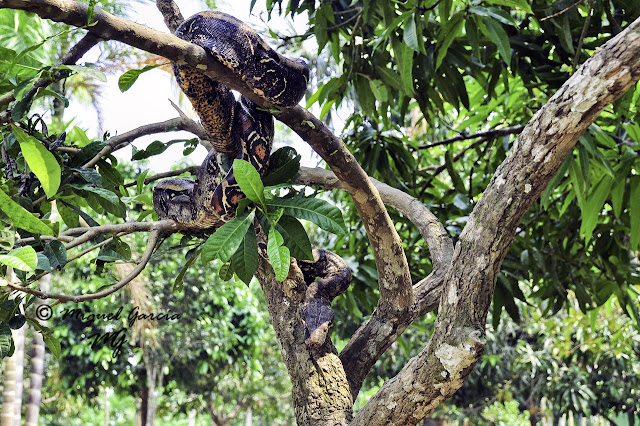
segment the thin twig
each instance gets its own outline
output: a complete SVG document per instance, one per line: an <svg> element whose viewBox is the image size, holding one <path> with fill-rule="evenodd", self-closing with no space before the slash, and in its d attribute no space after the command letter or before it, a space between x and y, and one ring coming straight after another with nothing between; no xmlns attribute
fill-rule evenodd
<svg viewBox="0 0 640 426"><path fill-rule="evenodd" d="M120 135L114 136L107 141L107 145L90 160L81 167L86 168L90 168L97 164L99 160L115 151L125 147L138 138L150 134L184 130L192 133L200 138L208 138L202 126L192 120L186 119L182 117L172 119L161 122L144 125Z"/></svg>
<svg viewBox="0 0 640 426"><path fill-rule="evenodd" d="M72 257L68 259L67 258L67 263L69 263L83 256L88 253L109 243L112 241L114 237L109 237L103 241L92 246L86 249Z"/></svg>
<svg viewBox="0 0 640 426"><path fill-rule="evenodd" d="M15 290L30 294L42 299L55 299L61 302L66 302L70 301L76 303L103 298L117 291L126 285L143 271L148 263L157 245L161 231L157 230L153 230L150 234L145 251L139 261L137 266L125 277L121 280L108 288L99 292L81 295L76 295L54 294L33 289L14 284L8 284L8 286Z"/></svg>
<svg viewBox="0 0 640 426"><path fill-rule="evenodd" d="M111 234L152 231L167 232L174 232L178 231L178 224L171 220L164 220L153 222L129 222L122 224L115 224L105 225L87 228L86 227L76 228L72 228L62 233L63 236L71 236L80 235L69 243L65 248L70 249L98 237L104 234Z"/></svg>
<svg viewBox="0 0 640 426"><path fill-rule="evenodd" d="M462 133L457 136L439 141L418 146L417 149L429 149L438 146L450 144L459 141L484 137L489 137L493 138L513 134L519 134L525 127L521 125L497 129L493 129L481 131L471 134Z"/></svg>
<svg viewBox="0 0 640 426"><path fill-rule="evenodd" d="M589 0L589 5L587 14L579 40L577 45L572 67L572 73L578 69L579 65L580 55L582 48L583 43L589 26L591 15L593 11L593 0Z"/></svg>
<svg viewBox="0 0 640 426"><path fill-rule="evenodd" d="M87 33L84 37L65 54L52 68L62 65L74 65L83 55L100 41L98 37L91 33ZM47 78L41 78L35 82L30 90L25 94L24 98L33 97L38 89L45 87L52 83L54 80ZM15 95L13 90L0 97L0 108L15 100Z"/></svg>
<svg viewBox="0 0 640 426"><path fill-rule="evenodd" d="M577 6L583 2L585 0L580 0L578 1L572 5L554 14L540 19L540 22L543 22L549 19L551 19L563 14Z"/></svg>
<svg viewBox="0 0 640 426"><path fill-rule="evenodd" d="M197 170L199 166L191 166L178 170L170 171L161 173L148 177L144 180L144 184L147 185L152 182L162 179L181 175L181 174L189 172L189 173L194 174ZM122 186L126 188L131 187L137 185L137 182L131 182Z"/></svg>

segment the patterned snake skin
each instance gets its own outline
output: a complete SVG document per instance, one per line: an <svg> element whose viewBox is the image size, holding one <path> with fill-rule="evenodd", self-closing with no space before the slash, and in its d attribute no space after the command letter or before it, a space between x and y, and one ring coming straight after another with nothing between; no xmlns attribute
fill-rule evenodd
<svg viewBox="0 0 640 426"><path fill-rule="evenodd" d="M266 173L274 135L274 117L243 95L238 101L228 87L189 67L173 64L173 70L180 88L190 100L202 123L214 148L206 157L196 175L196 181L181 178L163 180L154 188L153 203L160 219L171 219L181 224L183 228L197 230L217 227L234 218L239 201L245 197L235 179L232 167L223 178L216 152L250 162L262 176ZM287 58L274 51L247 25L233 17L217 11L200 12L187 19L177 28L175 35L202 47L241 78L255 94L276 106L285 108L296 105L305 94L309 77L309 70L304 60ZM330 306L331 300L346 290L351 279L351 271L340 257L325 250L315 250L314 255L318 259L314 262L299 262L308 285L305 301L300 313L306 324L306 343L314 348L323 344L334 316Z"/></svg>

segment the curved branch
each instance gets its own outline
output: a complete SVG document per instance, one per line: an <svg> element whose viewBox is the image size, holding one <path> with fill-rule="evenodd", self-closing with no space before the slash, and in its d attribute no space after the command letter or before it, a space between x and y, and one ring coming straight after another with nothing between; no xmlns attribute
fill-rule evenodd
<svg viewBox="0 0 640 426"><path fill-rule="evenodd" d="M129 222L121 224L115 224L92 227L71 228L59 235L64 236L71 236L80 235L66 245L66 249L70 249L93 239L101 235L106 234L126 233L148 231L169 232L177 232L180 226L175 222L171 220L164 220L153 222Z"/></svg>
<svg viewBox="0 0 640 426"><path fill-rule="evenodd" d="M102 298L107 296L119 290L140 274L144 270L150 259L157 245L161 231L157 230L153 230L150 234L145 251L139 261L137 266L123 279L109 287L99 292L81 295L74 295L54 294L29 288L14 284L8 284L12 289L33 295L41 299L55 299L61 302L66 302L70 301L75 303Z"/></svg>
<svg viewBox="0 0 640 426"><path fill-rule="evenodd" d="M484 140L488 140L507 135L518 134L523 130L525 126L520 125L497 129L493 129L480 131L470 134L463 133L453 137L435 142L430 143L418 146L417 149L429 149L433 147L450 144L459 141L478 138L484 138Z"/></svg>
<svg viewBox="0 0 640 426"><path fill-rule="evenodd" d="M432 413L438 405L459 389L483 352L486 318L491 302L496 278L522 217L538 198L586 129L605 108L617 99L640 79L640 17L625 30L606 43L574 74L530 121L518 138L476 205L456 245L451 267L446 275L434 331L428 345L374 395L354 419L352 425L413 425Z"/></svg>
<svg viewBox="0 0 640 426"><path fill-rule="evenodd" d="M383 202L405 215L418 229L427 244L432 259L433 267L431 274L414 285L412 290L414 302L411 308L411 315L401 319L384 317L376 310L370 319L357 330L340 354L340 358L346 372L352 396L355 400L365 378L372 367L382 354L402 333L415 319L436 308L440 297L444 277L450 266L453 253L453 244L444 227L426 206L411 196L374 179L370 178L379 192ZM297 182L312 185L322 184L326 189L336 188L345 189L346 183L337 178L333 172L323 169L301 167Z"/></svg>
<svg viewBox="0 0 640 426"><path fill-rule="evenodd" d="M182 117L177 117L165 121L144 125L119 135L113 137L108 140L106 146L101 150L90 160L81 167L86 168L91 168L96 164L104 157L119 149L126 147L136 139L143 136L157 133L161 133L173 131L187 131L192 133L201 139L207 139L206 133L201 125L192 120Z"/></svg>
<svg viewBox="0 0 640 426"><path fill-rule="evenodd" d="M182 169L165 172L156 174L152 176L145 178L144 183L146 185L152 182L162 179L170 177L178 176L184 173L188 172L194 175L198 168L198 166L191 166ZM131 187L137 185L137 182L130 182L122 186L125 188Z"/></svg>
<svg viewBox="0 0 640 426"><path fill-rule="evenodd" d="M322 122L299 105L273 114L302 137L322 157L341 180L347 182L346 189L352 197L366 229L374 252L379 278L380 298L376 310L378 315L388 321L410 317L413 298L410 274L401 241L376 189L358 163L341 140L331 133ZM256 95L238 75L231 73L227 67L217 61L202 48L171 35L152 30L142 25L109 14L96 7L94 22L87 30L103 38L121 41L129 45L167 58L179 64L185 64L197 69L206 75L240 92L256 103L266 108L274 107ZM87 6L70 0L0 0L0 7L8 7L34 12L43 18L65 23L77 27L84 27L87 21Z"/></svg>

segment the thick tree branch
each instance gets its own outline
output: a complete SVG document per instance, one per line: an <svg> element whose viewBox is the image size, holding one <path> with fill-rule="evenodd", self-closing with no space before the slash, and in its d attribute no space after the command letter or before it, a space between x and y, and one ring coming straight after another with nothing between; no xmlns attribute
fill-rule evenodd
<svg viewBox="0 0 640 426"><path fill-rule="evenodd" d="M625 30L598 49L531 120L520 135L474 209L456 245L451 267L446 276L438 316L433 335L426 348L409 362L397 376L387 382L357 415L352 425L414 425L434 411L440 403L451 396L461 386L484 350L484 334L486 318L500 266L512 242L521 218L543 191L579 138L605 107L612 103L640 79L640 18Z"/></svg>
<svg viewBox="0 0 640 426"><path fill-rule="evenodd" d="M389 319L379 315L377 310L372 316L352 337L340 355L350 386L352 396L355 400L365 378L371 368L383 353L415 319L436 308L440 297L444 277L449 267L453 253L453 244L444 227L432 213L418 200L403 192L371 178L384 203L404 214L418 229L426 242L433 262L433 269L430 275L413 286L414 302L411 309L411 315L401 319ZM336 177L334 173L323 169L302 167L296 181L309 185L321 185L328 189L336 188L345 189L346 183Z"/></svg>
<svg viewBox="0 0 640 426"><path fill-rule="evenodd" d="M156 0L156 6L163 16L166 25L173 34L177 28L184 20L184 18L180 11L178 7L173 0Z"/></svg>
<svg viewBox="0 0 640 426"><path fill-rule="evenodd" d="M272 267L262 258L256 275L265 294L269 311L281 350L282 355L292 382L292 392L296 418L300 425L322 424L343 425L351 418L353 404L344 368L338 359L337 352L330 339L326 339L324 344L319 348L311 349L304 342L305 326L299 314L299 306L305 298L306 286L302 272L295 261L291 262L290 274L283 283L276 282Z"/></svg>
<svg viewBox="0 0 640 426"><path fill-rule="evenodd" d="M347 191L351 194L365 226L374 252L378 271L381 296L377 310L386 318L398 318L409 315L409 310L412 304L411 278L401 242L377 191L360 166L341 140L332 134L323 123L299 105L273 114L301 136L327 163L340 179L348 183ZM250 90L240 76L234 74L199 47L171 35L159 32L133 22L113 16L96 7L94 23L86 29L104 39L117 40L141 49L167 58L177 63L189 65L233 89L237 90L265 108L273 107ZM0 8L12 8L33 12L44 18L83 28L87 21L87 6L70 0L0 0Z"/></svg>

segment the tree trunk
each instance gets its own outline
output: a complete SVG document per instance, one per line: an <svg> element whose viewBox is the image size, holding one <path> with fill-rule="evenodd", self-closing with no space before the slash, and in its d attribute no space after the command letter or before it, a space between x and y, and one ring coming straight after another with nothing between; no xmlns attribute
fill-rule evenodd
<svg viewBox="0 0 640 426"><path fill-rule="evenodd" d="M195 426L196 422L197 410L193 409L189 411L188 416L188 426Z"/></svg>
<svg viewBox="0 0 640 426"><path fill-rule="evenodd" d="M13 426L15 422L16 379L16 360L14 356L5 358L4 366L4 379L3 401L1 422L1 426Z"/></svg>
<svg viewBox="0 0 640 426"><path fill-rule="evenodd" d="M304 337L305 327L300 315L299 307L305 297L306 285L302 273L295 262L292 262L289 275L283 283L276 281L272 268L266 260L262 259L256 275L266 296L271 319L277 335L282 355L292 382L292 391L296 417L298 425L330 424L335 425L347 424L351 417L353 403L345 372L336 350L328 337L321 348L311 348L306 345Z"/></svg>
<svg viewBox="0 0 640 426"><path fill-rule="evenodd" d="M109 398L107 389L105 389L104 396L104 426L109 426L110 422Z"/></svg>
<svg viewBox="0 0 640 426"><path fill-rule="evenodd" d="M29 387L28 405L26 411L26 421L25 426L38 426L39 412L41 402L41 397L43 378L45 350L45 345L41 333L34 332L31 356L29 378L30 382ZM49 291L51 275L46 275L39 280L39 286L42 291ZM38 298L35 303L36 307L44 304L43 300ZM38 320L41 325L46 325L46 321Z"/></svg>
<svg viewBox="0 0 640 426"><path fill-rule="evenodd" d="M12 335L15 346L14 352L11 357L5 358L4 373L4 378L3 403L0 426L14 426L20 424L21 416L22 388L24 351L24 330L27 328L23 326L20 330L12 330ZM11 268L7 268L6 280L9 282L16 282L16 277Z"/></svg>
<svg viewBox="0 0 640 426"><path fill-rule="evenodd" d="M14 411L14 426L21 426L21 415L23 391L24 369L24 349L26 325L16 330L12 330L13 337L15 345L15 351L14 355L16 364L15 365L15 395L14 404L15 406Z"/></svg>
<svg viewBox="0 0 640 426"><path fill-rule="evenodd" d="M148 409L149 395L149 391L147 386L143 386L140 391L140 426L146 426L147 422Z"/></svg>

